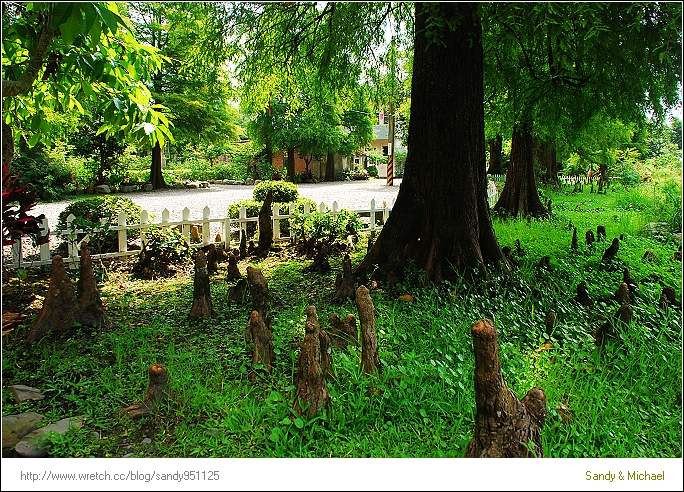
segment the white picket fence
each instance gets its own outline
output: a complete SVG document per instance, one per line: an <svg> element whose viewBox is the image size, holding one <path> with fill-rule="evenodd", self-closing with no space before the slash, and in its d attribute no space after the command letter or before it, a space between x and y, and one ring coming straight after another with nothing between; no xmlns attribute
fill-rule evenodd
<svg viewBox="0 0 684 492"><path fill-rule="evenodd" d="M202 218L190 219L190 210L186 207L182 212L182 221L169 221L170 212L164 208L159 224L150 221L149 213L145 210L141 212L138 223L128 223L128 218L125 212L120 212L116 225L103 226L118 233L118 252L93 254L92 259L114 258L125 257L138 254L140 250L128 250L128 231L141 229L141 242L144 242L144 231L153 225L163 228L181 226L182 233L192 247L202 247L211 244L220 244L227 249L239 244L241 230L247 235L247 223L254 222L258 231L258 217L248 217L245 206L240 207L237 220L230 218L227 212L223 217L211 218L211 209L207 206L203 208ZM71 225L75 217L71 214L67 219L67 228L63 230L56 229L50 234L61 237L67 245L68 255L63 258L64 262L74 268L78 265L81 242L88 239L88 231L75 229ZM25 252L20 241L11 246L11 261L5 264L5 268L27 268L48 265L52 263L52 253L48 244L41 245L37 253L32 254L31 259L23 257ZM374 199L370 202L370 208L351 211L358 214L365 226L361 231L377 231L381 229L391 211L394 201L389 205L383 201L382 207L378 207ZM274 242L290 241L290 237L281 235L280 221L290 218L294 211L294 204L290 204L288 214L281 214L279 204L274 204L272 210L272 221ZM330 208L322 201L317 208L320 213L340 214L340 210L337 201ZM191 228L194 224L201 228L201 243L190 243ZM212 224L218 225L221 235L221 243L213 241ZM48 220L43 218L42 226L45 236L48 230ZM304 202L304 214L311 213L309 203Z"/></svg>
<svg viewBox="0 0 684 492"><path fill-rule="evenodd" d="M597 180L597 176L577 175L573 176L569 175L559 175L558 178L561 183L568 185L573 185L576 183L580 182L583 184L589 184ZM506 174L487 175L492 180L498 182L504 182L506 178Z"/></svg>

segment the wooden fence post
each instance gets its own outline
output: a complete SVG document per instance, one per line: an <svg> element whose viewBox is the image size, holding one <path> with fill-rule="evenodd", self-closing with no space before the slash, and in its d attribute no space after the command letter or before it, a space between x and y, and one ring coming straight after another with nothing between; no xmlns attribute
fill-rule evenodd
<svg viewBox="0 0 684 492"><path fill-rule="evenodd" d="M124 227L118 231L118 252L127 252L127 231L125 227L127 225L127 217L125 211L121 211L118 216L118 225Z"/></svg>
<svg viewBox="0 0 684 492"><path fill-rule="evenodd" d="M226 216L223 223L224 227L224 248L226 251L230 250L231 238L231 219L227 210L226 212Z"/></svg>
<svg viewBox="0 0 684 492"><path fill-rule="evenodd" d="M210 243L210 234L211 236L210 228L210 224L208 221L210 217L210 210L208 206L205 206L203 210L202 234L202 243L204 247Z"/></svg>
<svg viewBox="0 0 684 492"><path fill-rule="evenodd" d="M182 221L184 222L182 225L182 234L190 244L190 226L189 222L190 218L190 211L186 206L182 211Z"/></svg>
<svg viewBox="0 0 684 492"><path fill-rule="evenodd" d="M50 261L50 256L49 243L45 243L40 245L40 258L41 262L45 261L46 262ZM41 236L44 237L48 235L49 228L48 227L48 219L43 217L42 224L42 229Z"/></svg>
<svg viewBox="0 0 684 492"><path fill-rule="evenodd" d="M272 206L272 232L274 241L280 241L280 219L281 217L279 209L279 204L275 202Z"/></svg>
<svg viewBox="0 0 684 492"><path fill-rule="evenodd" d="M140 224L143 226L147 225L149 221L149 215L147 211L146 210L142 210L140 216ZM140 240L141 238L141 244L144 248L145 242L146 244L145 232L147 228L148 227L141 227Z"/></svg>

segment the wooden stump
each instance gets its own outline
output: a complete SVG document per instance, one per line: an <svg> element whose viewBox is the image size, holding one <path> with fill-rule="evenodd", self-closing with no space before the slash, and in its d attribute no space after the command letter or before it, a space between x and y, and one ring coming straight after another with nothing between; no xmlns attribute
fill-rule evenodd
<svg viewBox="0 0 684 492"><path fill-rule="evenodd" d="M359 316L361 327L361 333L362 353L361 362L363 370L366 375L374 374L377 371L381 371L381 364L378 353L378 348L374 307L369 291L363 284L356 291L355 300Z"/></svg>
<svg viewBox="0 0 684 492"><path fill-rule="evenodd" d="M204 319L211 317L214 313L210 290L210 283L208 275L206 256L202 250L198 250L195 257L194 291L193 296L193 305L189 314L189 318L193 320Z"/></svg>
<svg viewBox="0 0 684 492"><path fill-rule="evenodd" d="M91 256L86 241L81 244L80 267L79 266L80 275L77 284L77 290L78 304L74 314L74 321L87 326L98 326L104 328L110 327L111 323L106 313L98 291L93 269Z"/></svg>
<svg viewBox="0 0 684 492"><path fill-rule="evenodd" d="M210 244L207 249L206 257L207 265L207 270L209 274L217 273L219 268L218 263L219 256L215 244Z"/></svg>
<svg viewBox="0 0 684 492"><path fill-rule="evenodd" d="M544 321L545 327L545 332L549 338L552 334L556 324L556 318L557 320L556 313L553 311L549 311L546 316Z"/></svg>
<svg viewBox="0 0 684 492"><path fill-rule="evenodd" d="M631 277L631 274L629 268L625 267L623 271L623 282L627 284L630 295L634 294L635 293L637 288L638 288L638 284L636 280Z"/></svg>
<svg viewBox="0 0 684 492"><path fill-rule="evenodd" d="M320 329L320 325L315 307L316 306L309 306L306 311L307 315L307 323L310 323L315 326L319 334L320 356L320 361L321 369L325 378L334 378L334 374L332 366L332 342L330 337L325 330Z"/></svg>
<svg viewBox="0 0 684 492"><path fill-rule="evenodd" d="M260 363L265 366L266 371L270 373L275 356L273 345L273 337L271 327L267 327L258 311L254 310L251 314L250 319L250 329L252 337L254 341L254 349L252 363L252 367L253 375L255 365ZM250 378L253 379L252 374Z"/></svg>
<svg viewBox="0 0 684 492"><path fill-rule="evenodd" d="M316 415L320 409L326 409L331 398L327 388L327 384L321 364L320 329L317 323L307 320L306 324L304 341L298 359L298 364L295 383L296 387L293 409L299 415L306 415L310 418ZM306 317L310 318L308 308Z"/></svg>
<svg viewBox="0 0 684 492"><path fill-rule="evenodd" d="M226 280L231 280L240 279L242 276L239 270L237 263L237 259L234 254L228 252L228 264L226 276Z"/></svg>
<svg viewBox="0 0 684 492"><path fill-rule="evenodd" d="M342 303L348 298L354 299L355 295L355 285L356 279L353 273L350 258L348 254L346 254L342 264L342 272L338 273L335 284L335 296L334 298L335 302Z"/></svg>
<svg viewBox="0 0 684 492"><path fill-rule="evenodd" d="M265 278L260 270L251 266L247 266L247 278L250 295L252 299L252 310L258 312L263 320L268 329L272 331L272 323L271 314L269 306L269 297L268 286ZM248 341L251 335L249 328L245 332L245 339Z"/></svg>
<svg viewBox="0 0 684 492"><path fill-rule="evenodd" d="M271 218L273 195L273 189L269 189L268 193L260 210L258 219L259 227L259 243L254 253L256 255L264 255L268 253L273 243L273 231Z"/></svg>
<svg viewBox="0 0 684 492"><path fill-rule="evenodd" d="M595 241L595 237L592 229L585 232L585 239L587 246L591 247Z"/></svg>
<svg viewBox="0 0 684 492"><path fill-rule="evenodd" d="M614 259L617 252L619 248L619 238L614 238L610 247L606 249L603 255L600 263L605 265L606 264L610 264Z"/></svg>
<svg viewBox="0 0 684 492"><path fill-rule="evenodd" d="M499 358L498 336L494 324L489 319L483 319L476 322L471 329L473 339L475 358L474 383L476 395L476 418L474 436L466 448L465 457L544 457L541 439L541 432L546 416L546 398L543 391L537 387L531 388L521 402L507 386L503 378Z"/></svg>
<svg viewBox="0 0 684 492"><path fill-rule="evenodd" d="M606 239L606 230L605 226L601 225L597 225L597 233L596 238L599 242Z"/></svg>
<svg viewBox="0 0 684 492"><path fill-rule="evenodd" d="M323 273L328 273L331 269L328 258L329 256L329 249L327 245L322 242L318 243L317 251L312 264L304 268L302 272L308 272L315 271Z"/></svg>
<svg viewBox="0 0 684 492"><path fill-rule="evenodd" d="M578 248L577 228L575 226L573 229L573 233L571 243L571 249L573 250L577 250Z"/></svg>
<svg viewBox="0 0 684 492"><path fill-rule="evenodd" d="M587 282L583 281L577 285L576 294L574 300L583 305L583 306L590 307L594 305L593 300L589 297L586 283Z"/></svg>
<svg viewBox="0 0 684 492"><path fill-rule="evenodd" d="M141 417L155 411L159 404L167 398L168 372L167 368L161 364L155 364L150 367L149 372L150 381L146 392L142 402L136 405L130 406L118 412L119 417L126 415L133 418Z"/></svg>
<svg viewBox="0 0 684 492"><path fill-rule="evenodd" d="M615 314L616 321L608 319L597 329L591 332L597 346L602 346L606 343L608 339L615 337L615 326L619 323L623 326L628 325L631 321L633 313L633 309L629 302L621 305L617 312Z"/></svg>
<svg viewBox="0 0 684 492"><path fill-rule="evenodd" d="M247 256L247 248L246 231L241 229L240 232L240 238L239 255L239 259L245 259Z"/></svg>
<svg viewBox="0 0 684 492"><path fill-rule="evenodd" d="M248 285L246 280L242 277L235 286L229 288L228 297L229 301L243 302L245 294L248 290Z"/></svg>
<svg viewBox="0 0 684 492"><path fill-rule="evenodd" d="M343 321L338 314L333 314L329 319L331 329L329 333L333 347L337 348L346 349L348 345L358 346L358 330L356 320L353 314L348 314Z"/></svg>
<svg viewBox="0 0 684 492"><path fill-rule="evenodd" d="M620 305L629 304L631 303L630 295L628 285L623 281L614 295L614 298Z"/></svg>
<svg viewBox="0 0 684 492"><path fill-rule="evenodd" d="M30 332L27 338L27 342L31 344L40 338L47 332L51 330L60 331L69 329L73 326L75 313L77 304L76 294L70 280L67 276L63 260L60 255L55 255L52 259L52 264L51 277L47 293L45 297L40 315Z"/></svg>
<svg viewBox="0 0 684 492"><path fill-rule="evenodd" d="M540 270L552 271L552 269L550 261L550 256L546 255L541 257L539 262L537 266Z"/></svg>

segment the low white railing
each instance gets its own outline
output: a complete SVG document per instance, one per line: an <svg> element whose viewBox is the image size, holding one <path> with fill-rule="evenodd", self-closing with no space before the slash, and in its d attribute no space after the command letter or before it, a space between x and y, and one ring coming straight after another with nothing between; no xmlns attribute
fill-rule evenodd
<svg viewBox="0 0 684 492"><path fill-rule="evenodd" d="M258 217L247 217L246 207L241 206L237 218L230 218L227 212L224 217L212 218L210 208L205 205L201 219L190 219L190 210L186 207L182 212L182 221L169 221L170 214L168 209L164 209L159 223L151 222L148 211L142 210L138 223L128 223L128 218L125 212L119 213L117 225L104 226L100 230L107 229L118 232L118 251L110 253L92 254L93 259L125 257L138 254L139 250L128 250L128 231L141 229L141 241L144 241L144 231L153 225L164 228L181 226L182 234L193 247L203 247L212 243L221 244L228 250L236 242L231 238L236 232L238 245L240 238L239 232L243 231L247 235L247 223L254 222L258 231ZM75 267L79 261L80 243L88 238L88 231L77 229L72 225L75 217L71 214L67 219L67 229L51 231L51 235L63 237L67 247L67 256L63 258L65 263ZM11 247L11 261L5 264L5 268L25 268L49 265L52 261L52 253L47 243L40 246L37 253L39 258L30 260L23 258L24 252L20 240ZM394 203L389 207L385 201L381 207L377 207L374 198L370 204L370 208L352 211L360 216L366 225L361 231L379 231L387 219ZM280 222L285 219L289 219L294 212L295 204L290 204L287 214L280 214L280 204L274 204L271 217L275 242L291 240L290 236L282 236ZM190 243L191 226L201 224L201 243ZM333 203L331 209L322 201L318 207L320 213L339 214L340 210L337 202ZM212 241L212 224L220 224L221 242ZM42 219L43 236L48 233L48 219ZM311 213L309 202L303 204L305 214ZM37 256L34 251L31 256ZM367 215L368 221L364 220Z"/></svg>

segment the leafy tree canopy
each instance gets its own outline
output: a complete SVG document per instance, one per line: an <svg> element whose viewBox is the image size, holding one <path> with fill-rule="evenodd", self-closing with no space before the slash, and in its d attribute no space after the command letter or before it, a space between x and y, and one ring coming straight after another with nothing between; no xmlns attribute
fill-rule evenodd
<svg viewBox="0 0 684 492"><path fill-rule="evenodd" d="M29 128L35 131L28 144L34 145L40 141L47 143L50 138L50 119L45 116L46 109L83 113L82 98L93 101L104 116L104 123L98 131L120 140L131 139L151 145L171 138L171 124L163 111L163 106L154 103L145 81L168 60L155 49L138 42L132 32L129 20L119 12L114 2L65 2L17 3L3 2L3 123L19 129Z"/></svg>

